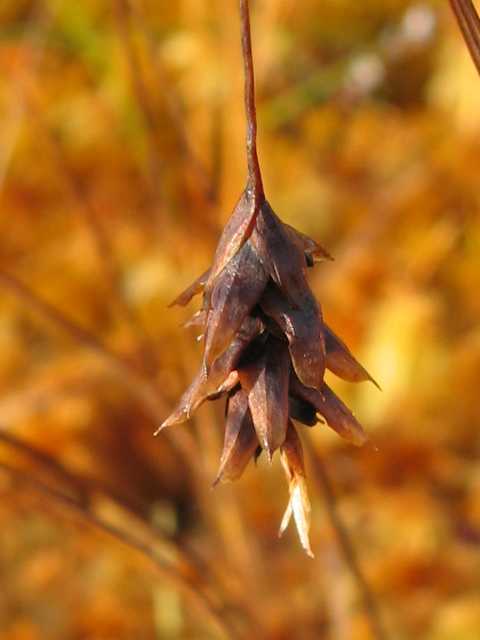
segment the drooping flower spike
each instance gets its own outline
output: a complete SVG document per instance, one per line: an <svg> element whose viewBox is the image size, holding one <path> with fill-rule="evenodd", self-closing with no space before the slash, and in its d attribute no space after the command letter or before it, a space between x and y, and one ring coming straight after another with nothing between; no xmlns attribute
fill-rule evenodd
<svg viewBox="0 0 480 640"><path fill-rule="evenodd" d="M362 446L369 439L353 414L324 382L325 368L349 382L374 381L352 355L346 346L324 322L321 309L307 283L307 269L320 260L332 258L323 248L311 239L279 219L265 198L256 151L256 123L248 9L248 0L240 0L246 90L248 176L247 185L224 228L211 267L172 302L185 307L195 295L204 294L202 307L187 324L201 328L204 341L203 361L198 374L173 411L157 431L188 420L204 401L225 397L225 434L219 469L214 483L238 480L249 462L264 450L270 463L278 449L289 487L290 498L280 529L281 535L293 515L303 549L312 556L309 540L310 511L302 446L294 421L310 427L322 421L351 443Z"/></svg>
<svg viewBox="0 0 480 640"><path fill-rule="evenodd" d="M320 307L309 288L306 277L307 267L314 264L313 256L330 257L317 243L280 222L265 200L261 201L259 214L252 216L247 193L242 200L250 225L248 231L237 207L226 228L233 239L230 244L224 231L221 245L229 248L227 252L217 251L217 265L205 273L175 300L175 304L186 305L197 294L203 293L203 304L190 323L204 330L204 358L198 374L173 411L158 430L188 420L204 401L226 397L224 445L215 484L239 479L250 460L264 450L270 462L278 448L290 490L290 501L279 532L284 530L293 514L303 547L311 555L308 537L310 507L308 499L301 442L293 421L312 426L322 420L346 440L356 445L363 445L369 439L353 415L323 380L325 367L340 377L353 382L373 380L366 370L357 362L341 339L324 323ZM267 211L269 227L265 221L262 211ZM236 253L230 250L236 241Z"/></svg>

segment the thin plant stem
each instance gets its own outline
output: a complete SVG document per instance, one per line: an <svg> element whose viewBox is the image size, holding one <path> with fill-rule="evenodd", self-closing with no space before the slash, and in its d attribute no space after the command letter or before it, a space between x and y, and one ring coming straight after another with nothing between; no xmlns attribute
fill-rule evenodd
<svg viewBox="0 0 480 640"><path fill-rule="evenodd" d="M258 607L258 602L262 601L266 592L263 573L260 569L261 565L261 560L257 542L245 525L245 519L233 489L227 493L220 487L214 487L214 495L212 501L217 524L215 535L229 557L229 564L236 575L236 597L243 602L244 611L248 613L250 621L255 624L255 630L252 626L251 635L260 640L265 637L265 622ZM213 426L215 422L215 412L210 404L204 409L208 412L199 434L206 467L211 469L210 454L214 448L211 440L215 439L217 431ZM245 584L249 585L248 590L244 588Z"/></svg>
<svg viewBox="0 0 480 640"><path fill-rule="evenodd" d="M209 226L210 216L205 216L205 209L216 210L213 183L201 161L194 153L189 143L184 126L180 124L182 118L180 105L174 89L162 67L152 39L139 8L135 11L131 2L124 0L111 0L114 20L129 69L130 80L140 113L143 118L149 150L150 165L148 169L148 180L153 197L160 201L168 199L169 188L167 183L172 180L178 183L177 195L184 209L193 217L201 216L198 221L206 231L214 231ZM173 160L165 155L165 142L160 143L158 135L162 127L175 137L176 147L181 155L181 161L177 163L174 177L167 175ZM186 177L179 167L188 168L193 175L193 183L203 202L201 207L191 205L190 189L185 181ZM146 71L141 59L140 40L137 36L141 36L141 44L145 47L148 54L148 73L152 73L156 82L154 86L150 86L146 78ZM160 90L162 104L159 104L155 88ZM165 128L165 116L169 125Z"/></svg>
<svg viewBox="0 0 480 640"><path fill-rule="evenodd" d="M70 490L78 503L87 507L90 503L93 492L105 494L111 500L136 517L144 520L142 510L125 499L121 494L91 478L84 476L77 472L73 472L46 453L35 448L26 442L18 438L1 427L0 432L0 442L8 446L29 459L29 470L31 461L38 466L50 476L53 476L56 483L60 485L64 491Z"/></svg>
<svg viewBox="0 0 480 640"><path fill-rule="evenodd" d="M247 188L251 191L254 198L259 203L264 197L264 192L257 151L257 120L255 100L254 69L252 52L250 19L249 0L239 0L241 24L243 64L244 71L245 93L245 102L247 126L246 144L248 176L247 179Z"/></svg>
<svg viewBox="0 0 480 640"><path fill-rule="evenodd" d="M69 495L79 506L88 509L94 509L97 497L105 499L118 506L128 515L137 534L141 531L144 538L161 545L170 559L174 557L173 546L177 557L177 564L182 572L190 576L193 581L208 583L216 593L221 589L213 576L216 572L211 570L190 551L188 551L176 541L171 541L162 536L151 526L150 515L144 510L140 509L125 498L121 493L91 477L71 470L46 453L35 448L31 445L0 427L0 443L12 449L26 458L31 477L40 480L40 475L50 478L49 487L52 482L56 487L60 487L62 494Z"/></svg>
<svg viewBox="0 0 480 640"><path fill-rule="evenodd" d="M150 190L155 201L161 203L163 198L163 176L162 161L155 138L155 132L157 125L155 111L149 99L147 90L129 34L126 10L122 0L113 0L112 5L114 19L120 41L124 49L125 55L129 70L130 79L134 95L145 123L146 137L148 145L148 159L147 178Z"/></svg>
<svg viewBox="0 0 480 640"><path fill-rule="evenodd" d="M207 202L217 213L218 203L212 178L203 162L193 149L185 125L180 101L164 69L160 58L156 50L155 43L141 4L138 0L125 0L131 13L135 26L143 37L148 50L149 58L152 66L152 70L156 77L158 87L162 92L171 122L173 128L178 139L182 152L187 163L191 168L204 193Z"/></svg>
<svg viewBox="0 0 480 640"><path fill-rule="evenodd" d="M478 73L480 74L480 20L475 8L471 0L449 0L451 6L453 10L467 46Z"/></svg>
<svg viewBox="0 0 480 640"><path fill-rule="evenodd" d="M136 398L155 424L159 424L167 412L156 388L149 379L135 369L132 364L114 352L93 334L69 318L45 301L14 277L0 269L0 283L13 294L24 302L31 309L45 318L80 344L96 353L117 375L124 384L126 389ZM164 434L170 444L182 457L195 480L192 484L200 509L213 534L217 533L218 518L209 494L202 489L212 481L208 471L198 454L198 446L190 430L167 429ZM218 574L218 581L223 580L223 576L211 566L212 573ZM253 629L258 627L257 622L252 618L249 622ZM224 584L224 593L228 589ZM263 637L258 632L257 637Z"/></svg>
<svg viewBox="0 0 480 640"><path fill-rule="evenodd" d="M115 372L126 387L137 399L155 424L159 424L166 413L166 408L156 388L148 378L136 370L132 364L114 352L96 336L66 316L60 311L45 301L13 276L0 269L0 281L5 288L9 290L30 308L45 318L80 344L94 351ZM198 460L195 441L192 435L187 431L179 432L175 430L168 430L167 436L174 447L184 458L192 472L199 480L206 481L206 471Z"/></svg>
<svg viewBox="0 0 480 640"><path fill-rule="evenodd" d="M158 364L154 357L155 351L154 346L123 293L122 288L122 278L111 243L99 221L98 216L90 199L74 173L70 168L69 162L64 150L51 129L42 120L38 114L39 109L36 104L31 91L17 78L18 91L23 92L25 102L28 108L28 115L35 128L35 132L42 141L46 150L54 163L57 173L62 179L66 189L82 216L94 242L109 291L110 295L123 319L134 335L137 345L137 353L145 369L150 372L156 370Z"/></svg>
<svg viewBox="0 0 480 640"><path fill-rule="evenodd" d="M357 583L363 603L364 608L368 616L373 633L376 640L386 640L387 638L381 622L377 604L371 589L360 567L356 553L347 530L338 511L335 496L323 464L315 448L310 436L307 436L309 445L310 456L315 477L317 482L320 487L325 498L329 517L335 532L346 562L349 567L351 572Z"/></svg>
<svg viewBox="0 0 480 640"><path fill-rule="evenodd" d="M152 561L164 579L180 590L185 599L200 615L206 621L224 638L231 640L239 640L240 636L227 620L225 607L218 604L214 594L211 595L207 585L202 586L203 576L195 570L195 579L190 566L183 567L177 562L177 566L173 565L171 558L172 554L167 552L163 555L158 544L138 537L115 524L109 522L93 511L91 506L79 501L60 490L51 486L32 476L31 472L24 471L0 460L0 468L30 486L38 492L45 495L51 500L66 507L72 512L96 528L105 532L138 552Z"/></svg>
<svg viewBox="0 0 480 640"><path fill-rule="evenodd" d="M22 62L25 55L25 50L30 50L32 58L30 63L28 84L33 84L37 78L45 53L45 44L55 21L55 13L60 7L62 1L59 0L48 14L44 9L43 3L38 1L33 4L31 11L26 21L21 42L24 46L20 46L16 55L10 61L10 69L5 84L7 91L5 95L4 114L0 130L0 138L2 142L0 149L0 195L3 188L6 176L27 110L26 102L22 93L18 91L18 67Z"/></svg>

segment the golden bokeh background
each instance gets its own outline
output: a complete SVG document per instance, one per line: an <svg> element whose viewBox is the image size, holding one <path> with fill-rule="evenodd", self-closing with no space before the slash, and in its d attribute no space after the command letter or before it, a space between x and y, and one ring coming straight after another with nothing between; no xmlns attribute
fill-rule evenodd
<svg viewBox="0 0 480 640"><path fill-rule="evenodd" d="M307 479L312 502L312 560L304 555L292 526L280 540L276 534L289 494L278 462L252 464L238 483L209 489L216 475L222 440L222 405L204 405L190 422L152 435L193 377L202 358L194 330L178 327L199 307L166 309L173 298L209 265L223 226L246 182L245 125L238 7L235 0L2 0L0 16L0 640L128 640L228 638L362 640L478 640L480 628L480 84L447 1L251 0L259 124L259 152L267 196L276 213L324 246L335 259L317 266L310 281L326 319L383 388L330 381L370 434L373 444L357 450L321 424L308 432ZM334 501L322 480L327 473Z"/></svg>

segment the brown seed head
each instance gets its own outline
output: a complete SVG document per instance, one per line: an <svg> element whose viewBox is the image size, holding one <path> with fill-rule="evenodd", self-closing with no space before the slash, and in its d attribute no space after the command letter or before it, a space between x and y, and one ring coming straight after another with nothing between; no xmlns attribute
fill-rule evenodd
<svg viewBox="0 0 480 640"><path fill-rule="evenodd" d="M330 259L329 254L311 239L281 222L263 196L247 188L243 193L224 229L211 268L203 274L172 303L184 306L196 295L203 292L203 306L188 324L203 328L204 355L201 369L173 412L158 429L188 420L204 401L226 396L226 419L224 444L218 473L214 484L236 480L241 476L250 459L258 455L259 445L266 452L269 462L278 448L289 486L290 498L280 529L281 534L293 515L302 545L308 554L313 556L308 539L310 508L306 486L302 446L292 419L309 426L315 425L321 416L329 426L349 442L360 446L369 439L351 412L324 382L325 367L340 377L353 382L369 380L376 384L368 373L355 359L346 346L324 322L320 306L308 286L306 269L320 259Z"/></svg>

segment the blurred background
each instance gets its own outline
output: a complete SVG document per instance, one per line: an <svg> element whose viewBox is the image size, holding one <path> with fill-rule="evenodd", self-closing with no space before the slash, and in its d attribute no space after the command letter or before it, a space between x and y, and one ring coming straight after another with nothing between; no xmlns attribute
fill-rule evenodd
<svg viewBox="0 0 480 640"><path fill-rule="evenodd" d="M480 112L480 84L447 1L252 0L253 48L256 68L260 156L267 196L278 215L323 245L335 259L312 270L310 284L323 307L325 319L383 388L329 381L364 426L373 443L356 450L323 425L305 430L307 478L312 505L312 560L303 553L292 525L280 540L276 535L289 495L277 455L270 469L263 457L236 483L210 489L217 471L222 442L223 403L204 405L190 422L152 436L194 376L202 360L195 330L178 327L200 306L198 299L186 310L166 305L210 264L221 230L246 182L245 128L238 6L235 0L2 0L0 14L0 640L228 638L362 640L477 640L480 636Z"/></svg>

